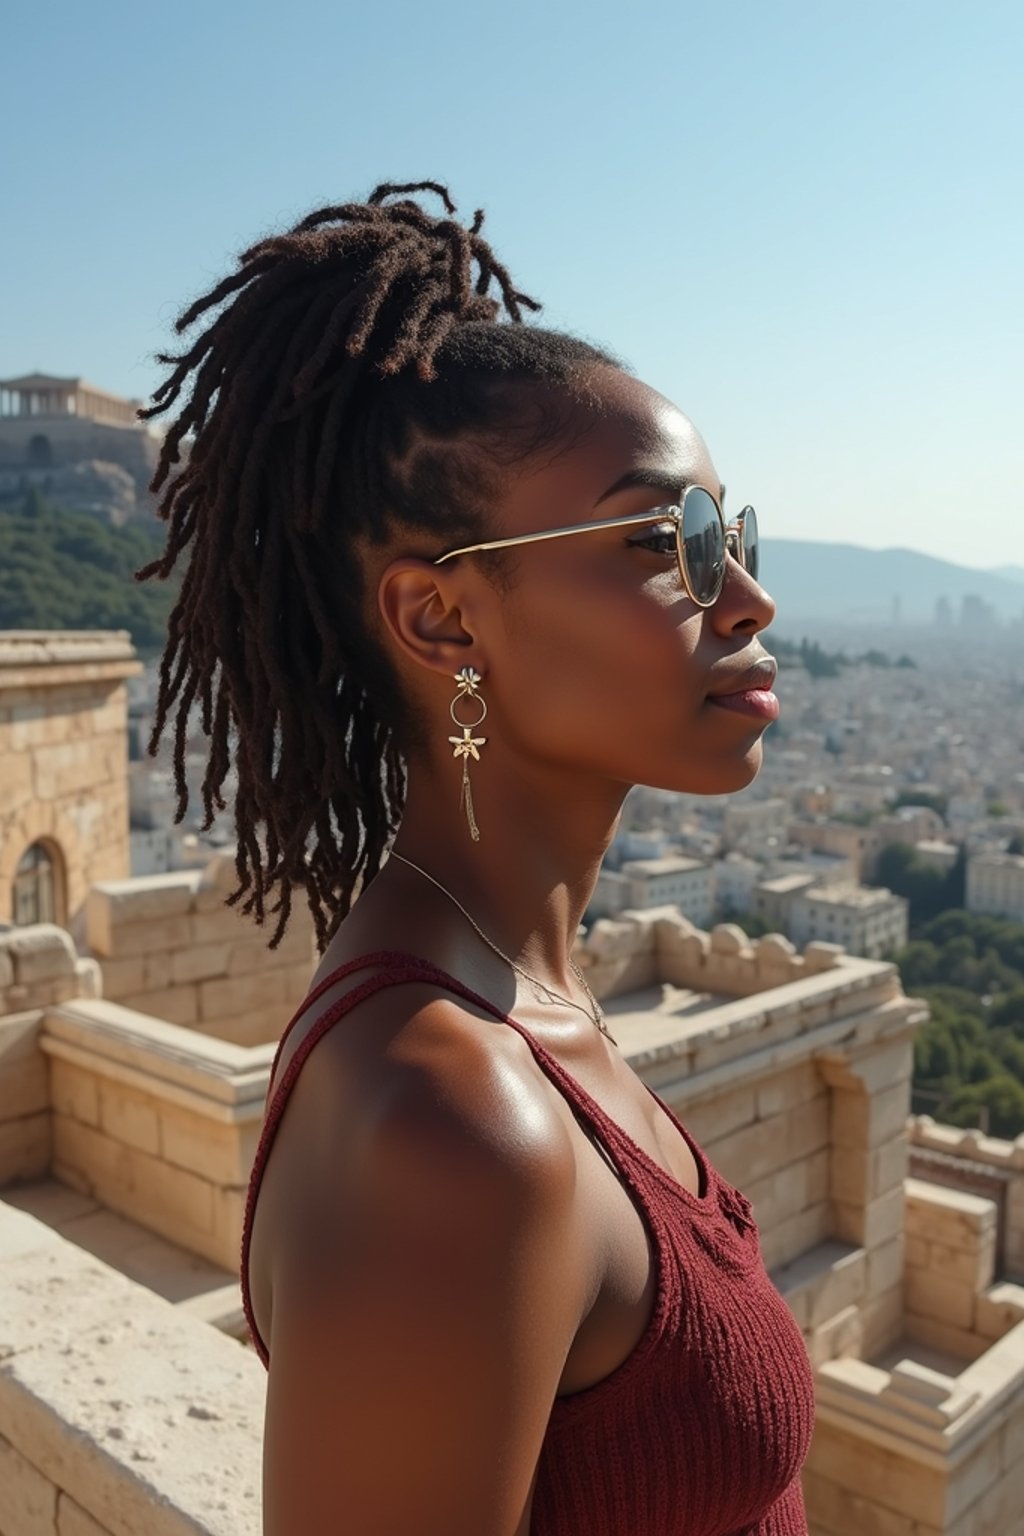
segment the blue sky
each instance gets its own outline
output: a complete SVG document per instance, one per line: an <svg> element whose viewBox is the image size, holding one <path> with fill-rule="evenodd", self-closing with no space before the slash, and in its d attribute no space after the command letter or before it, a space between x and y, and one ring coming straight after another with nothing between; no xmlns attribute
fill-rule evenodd
<svg viewBox="0 0 1024 1536"><path fill-rule="evenodd" d="M143 4L19 6L4 19L4 131L0 161L0 377L35 369L84 376L106 388L144 398L163 375L151 355L169 342L174 314L227 270L246 242L323 202L363 195L380 179L444 179L466 217L483 204L490 237L523 289L545 301L544 320L606 343L691 415L708 441L734 506L755 502L766 534L917 548L968 565L1024 564L1024 92L1024 6L995 0L699 4L519 0L515 6L398 0Z"/></svg>

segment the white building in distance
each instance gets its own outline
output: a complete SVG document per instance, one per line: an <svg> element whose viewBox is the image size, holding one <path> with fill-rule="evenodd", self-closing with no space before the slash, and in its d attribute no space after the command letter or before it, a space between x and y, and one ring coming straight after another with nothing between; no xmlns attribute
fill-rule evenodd
<svg viewBox="0 0 1024 1536"><path fill-rule="evenodd" d="M885 889L846 885L816 886L794 895L791 903L789 936L795 944L802 946L814 940L841 944L849 953L875 959L887 956L904 946L908 936L908 901Z"/></svg>
<svg viewBox="0 0 1024 1536"><path fill-rule="evenodd" d="M726 850L735 850L746 854L781 844L786 841L785 830L790 813L788 802L777 796L769 799L745 801L730 801L726 806L723 819L723 843Z"/></svg>
<svg viewBox="0 0 1024 1536"><path fill-rule="evenodd" d="M970 856L967 863L966 884L966 906L968 911L1024 922L1024 855L983 853Z"/></svg>
<svg viewBox="0 0 1024 1536"><path fill-rule="evenodd" d="M625 862L619 871L602 870L588 909L590 918L612 917L625 910L643 910L666 905L675 905L696 926L709 927L713 917L713 888L711 866L698 860L672 855L663 857Z"/></svg>

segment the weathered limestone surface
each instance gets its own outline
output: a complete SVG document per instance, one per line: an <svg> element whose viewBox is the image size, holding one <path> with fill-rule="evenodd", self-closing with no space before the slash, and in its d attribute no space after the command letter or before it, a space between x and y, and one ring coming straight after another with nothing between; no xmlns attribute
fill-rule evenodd
<svg viewBox="0 0 1024 1536"><path fill-rule="evenodd" d="M675 909L658 909L596 924L579 956L598 995L617 997L625 980L661 978L664 988L687 988L705 1000L703 1008L675 1017L669 1004L623 1046L631 1065L678 1113L724 1175L749 1195L758 1221L765 1263L779 1277L803 1256L828 1269L820 1249L835 1241L863 1252L863 1285L855 1324L842 1304L829 1317L816 1317L809 1341L815 1359L881 1347L898 1333L902 1308L902 1218L913 1035L925 1015L922 1006L903 996L893 966L846 956L833 945L812 945L799 956L789 942L775 935L750 944L738 927L723 924L708 935L695 930ZM712 992L726 995L712 1007Z"/></svg>
<svg viewBox="0 0 1024 1536"><path fill-rule="evenodd" d="M975 1359L990 1347L997 1318L989 1294L994 1280L996 1209L993 1201L915 1179L906 1180L906 1331L915 1340L967 1360ZM986 1332L979 1327L979 1315L985 1320Z"/></svg>
<svg viewBox="0 0 1024 1536"><path fill-rule="evenodd" d="M85 1254L30 1217L0 1203L0 1530L11 1536L209 1536L258 1536L260 1525L260 1461L265 1375L253 1353Z"/></svg>
<svg viewBox="0 0 1024 1536"><path fill-rule="evenodd" d="M0 933L0 1184L42 1176L51 1166L63 1181L227 1269L237 1268L244 1195L261 1125L273 1045L243 1049L96 999L95 961L80 959L66 931L49 924Z"/></svg>
<svg viewBox="0 0 1024 1536"><path fill-rule="evenodd" d="M125 679L142 672L127 632L5 632L0 635L0 761L3 765L3 794L0 800L0 920L10 920L13 879L18 862L33 843L42 842L56 865L58 922L75 924L92 881L125 876L130 869L126 739L127 709Z"/></svg>
<svg viewBox="0 0 1024 1536"><path fill-rule="evenodd" d="M40 1020L37 1011L0 1017L0 1186L13 1180L37 1177L49 1166L51 1151L51 1116L45 1057L39 1046ZM0 951L0 966L4 957Z"/></svg>
<svg viewBox="0 0 1024 1536"><path fill-rule="evenodd" d="M819 1371L818 1416L813 1455L804 1483L814 1536L846 1536L847 1531L874 1531L912 1536L1008 1536L1019 1529L1024 1506L1024 1324L1020 1324L982 1356L953 1375L925 1367L908 1357L887 1370L853 1359L829 1362Z"/></svg>
<svg viewBox="0 0 1024 1536"><path fill-rule="evenodd" d="M40 1046L50 1061L54 1172L64 1182L229 1270L237 1269L245 1193L262 1123L273 1045L245 1049L140 1015L106 1001L88 1000L48 1011Z"/></svg>
<svg viewBox="0 0 1024 1536"><path fill-rule="evenodd" d="M818 1373L821 1415L805 1478L814 1536L993 1536L1013 1531L1024 1437L1018 1334L1024 1318L1024 1289L998 1271L995 1203L908 1177L908 1149L920 1123L908 1119L912 1040L924 1010L903 996L891 965L841 955L826 945L798 956L781 940L748 941L732 926L699 936L677 915L656 912L605 925L581 960L600 995L663 985L663 1009L625 1017L624 1049L633 1068L672 1106L720 1170L753 1200L766 1261L803 1330ZM181 1025L96 996L96 961L83 964L60 931L29 930L15 951L0 943L0 1077L0 1158L5 1124L25 1133L35 1117L45 1123L54 1172L66 1182L228 1269L236 1269L245 1187L262 1118L273 1044L235 1044L207 1032L201 1014L236 1002L250 1021L289 982L249 969L253 936L238 938L236 913L223 909L224 864L206 884L194 874L108 887L94 905L102 966L133 996L191 998L197 1019ZM3 1414L0 1387L0 1461L52 1536L122 1536L111 1507L27 1452ZM171 1348L159 1326L138 1323L155 1353ZM702 1006L674 1015L672 998L687 988ZM127 1355L140 1341L130 1327L110 1336ZM1015 1178L1017 1149L998 1143L1001 1162ZM178 1318L205 1329L206 1302ZM95 1279L78 1270L74 1284L88 1302ZM18 1375L19 1390L45 1392L43 1380ZM67 1422L77 1424L89 1405L69 1400ZM944 1350L952 1376L937 1370L932 1350ZM993 1158L988 1137L968 1150ZM193 924L210 919L202 944ZM92 1433L109 1450L103 1422ZM132 1463L144 1483L149 1465Z"/></svg>
<svg viewBox="0 0 1024 1536"><path fill-rule="evenodd" d="M316 961L312 922L305 905L296 903L288 931L275 951L268 948L272 930L224 903L237 883L233 853L218 854L204 870L96 883L89 893L85 911L86 940L100 962L104 996L134 1010L242 1045L255 1045L277 1039L306 992Z"/></svg>
<svg viewBox="0 0 1024 1536"><path fill-rule="evenodd" d="M940 1181L976 1193L988 1189L999 1196L997 1247L1001 1247L1006 1278L1024 1284L1024 1134L1011 1141L987 1136L975 1128L967 1130L936 1124L930 1116L922 1115L911 1120L909 1127L912 1162L921 1179L930 1179L933 1170Z"/></svg>

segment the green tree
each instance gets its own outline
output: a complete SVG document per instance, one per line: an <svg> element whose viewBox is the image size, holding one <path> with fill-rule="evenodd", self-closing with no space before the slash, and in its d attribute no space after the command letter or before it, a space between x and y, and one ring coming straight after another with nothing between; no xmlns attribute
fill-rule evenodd
<svg viewBox="0 0 1024 1536"><path fill-rule="evenodd" d="M928 1002L931 1016L915 1038L914 1105L960 1126L978 1125L987 1115L990 1131L997 1136L1014 1137L1024 1130L1024 925L952 908L915 928L912 939L897 958L905 988ZM903 855L903 868L912 867ZM940 1095L937 1105L929 1096Z"/></svg>
<svg viewBox="0 0 1024 1536"><path fill-rule="evenodd" d="M989 1015L989 1021L992 1028L1008 1031L1024 1042L1024 985L1014 985L992 1004Z"/></svg>
<svg viewBox="0 0 1024 1536"><path fill-rule="evenodd" d="M908 899L911 925L916 926L935 918L948 907L952 872L943 872L921 859L912 845L896 841L883 847L876 862L875 877L877 883Z"/></svg>
<svg viewBox="0 0 1024 1536"><path fill-rule="evenodd" d="M980 1082L974 1082L958 1091L943 1112L943 1119L952 1124L966 1127L978 1125L982 1118L981 1113L982 1107L988 1110L988 1130L993 1136L1014 1139L1024 1126L1024 1085L1004 1072Z"/></svg>
<svg viewBox="0 0 1024 1536"><path fill-rule="evenodd" d="M170 610L179 584L173 576L168 582L137 583L133 572L163 552L163 531L147 523L114 528L91 514L71 512L50 504L35 485L14 505L0 506L0 628L85 629L126 628L143 655L162 649Z"/></svg>

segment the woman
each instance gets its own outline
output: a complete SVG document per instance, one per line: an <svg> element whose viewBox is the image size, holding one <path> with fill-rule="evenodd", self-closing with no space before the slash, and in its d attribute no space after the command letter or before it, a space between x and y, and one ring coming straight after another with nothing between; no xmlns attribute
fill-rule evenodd
<svg viewBox="0 0 1024 1536"><path fill-rule="evenodd" d="M725 531L719 478L700 435L675 407L595 346L520 323L530 308L473 223L463 227L443 186L380 186L365 203L326 208L244 252L237 271L180 316L179 332L225 298L230 302L175 364L148 416L169 409L191 374L191 395L168 434L153 489L166 481L185 433L194 434L187 465L164 492L168 550L140 575L166 575L187 544L192 548L162 665L153 749L175 698L179 816L187 804L183 758L189 709L198 700L212 747L202 792L209 822L234 754L240 898L261 922L274 891L279 943L297 885L311 905L323 959L278 1051L246 1215L241 1278L253 1340L269 1370L265 1450L265 1532L300 1536L794 1536L807 1530L798 1478L814 1416L811 1374L801 1335L763 1268L750 1207L623 1059L570 952L629 786L715 794L744 787L758 771L775 667L757 639L775 611L757 579L754 516ZM419 193L438 194L445 215L428 213Z"/></svg>

